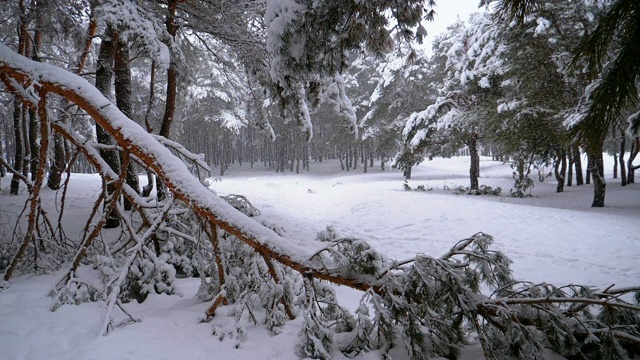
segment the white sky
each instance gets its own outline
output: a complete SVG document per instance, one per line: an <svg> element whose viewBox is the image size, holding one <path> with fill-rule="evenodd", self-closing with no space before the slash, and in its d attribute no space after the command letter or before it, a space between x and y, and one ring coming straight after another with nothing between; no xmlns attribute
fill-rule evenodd
<svg viewBox="0 0 640 360"><path fill-rule="evenodd" d="M427 48L428 53L431 54L431 43L435 35L439 34L445 31L447 27L457 20L458 16L463 20L467 20L470 13L483 11L478 6L481 0L436 0L437 6L435 9L436 13L435 18L433 22L424 22L423 25L428 31L428 35L425 40L425 44Z"/></svg>

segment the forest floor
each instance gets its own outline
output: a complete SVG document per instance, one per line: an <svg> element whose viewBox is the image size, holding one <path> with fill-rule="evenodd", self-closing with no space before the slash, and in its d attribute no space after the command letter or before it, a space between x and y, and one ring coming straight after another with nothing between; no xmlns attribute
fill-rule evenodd
<svg viewBox="0 0 640 360"><path fill-rule="evenodd" d="M413 190L422 184L426 191L405 191L403 178L398 171L381 171L378 165L364 174L361 167L349 172L341 171L337 162L311 163L311 171L299 174L267 172L261 164L252 169L246 164L230 168L224 177L215 179L211 186L219 195L244 194L261 212L260 218L281 227L287 236L301 241L314 240L316 233L331 225L342 235L365 239L390 259L404 260L420 253L440 256L459 240L481 231L495 236L494 248L503 252L513 261L512 268L516 279L557 284L584 284L599 287L640 285L640 183L621 188L619 180L611 179L611 159L607 158L607 185L606 208L591 208L592 185L565 187L565 193L555 193L556 183L552 177L536 183L529 198L509 198L512 182L510 165L482 158L480 184L504 189L499 196L455 195L452 189L468 185L468 157L429 160L415 168L408 184ZM52 274L18 276L11 280L9 289L0 293L0 359L297 359L294 350L300 319L289 322L280 335L272 336L264 326L245 322L246 337L237 338L233 320L222 307L211 323L201 323L208 305L194 297L199 284L198 279L178 279L181 295L150 295L143 304L133 302L126 305L129 312L142 319L139 323L116 329L107 336L99 336L102 303L91 303L61 307L55 312L50 312L51 300L46 294L64 272L60 271ZM79 234L99 190L100 181L97 175L73 175L64 219L68 236ZM7 196L8 179L4 178L0 184L0 246L8 240L13 229L8 220L21 211L27 195ZM360 299L358 292L338 286L338 298L347 308L355 309ZM463 348L462 359L481 359L478 345ZM47 189L44 193L45 204L55 210L57 194ZM407 359L403 349L394 349L391 354L394 359ZM361 354L360 359L380 359L380 353ZM548 359L563 359L548 352ZM339 352L334 352L336 360L344 358Z"/></svg>

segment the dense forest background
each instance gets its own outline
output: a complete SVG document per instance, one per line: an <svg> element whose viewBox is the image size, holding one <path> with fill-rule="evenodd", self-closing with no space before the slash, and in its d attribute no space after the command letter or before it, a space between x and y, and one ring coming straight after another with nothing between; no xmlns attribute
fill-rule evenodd
<svg viewBox="0 0 640 360"><path fill-rule="evenodd" d="M3 41L28 57L60 66L97 82L103 68L106 75L105 91L115 97L131 118L151 131L173 139L204 158L221 176L230 164L262 165L277 171L299 172L324 159L339 159L343 170L399 167L410 177L410 167L428 157L462 153L514 160L514 195L523 197L530 185L529 176L534 169L555 169L555 177L568 185L584 183L583 172L591 173L592 166L581 163L588 158L595 164L602 163L598 153L606 151L619 157L614 174L621 177L623 186L633 181L638 144L627 118L635 122L635 108L625 102L617 106L615 116L601 116L607 127L580 125L590 104L599 101L591 92L613 64L607 59L598 59L603 70L598 74L580 55L588 56L585 36L598 28L598 21L611 6L609 2L581 2L573 7L561 2L549 2L535 8L519 26L485 7L466 21L461 20L433 39L433 54L429 57L420 47L406 42L378 44L370 40L362 49L346 36L342 41L353 47L349 51L332 49L336 58L308 64L309 69L297 69L304 59L282 50L299 64L275 64L274 52L260 40L269 25L247 22L245 17L262 16L267 6L253 0L217 9L215 3L199 2L74 2L16 1L3 6ZM1 157L23 176L37 170L40 139L35 115L5 92L1 112ZM88 116L62 102L55 105L55 116L90 138L96 132ZM53 181L71 155L59 137L55 138L51 165ZM71 165L74 172L92 172L91 166L82 156ZM284 75L282 82L272 76L276 65L298 75ZM620 51L621 44L613 43L598 51L613 56ZM283 33L280 41L288 45L306 38ZM423 33L403 34L398 24L391 37L413 36L422 40ZM470 189L477 190L477 169L471 169ZM105 43L114 49L104 49L110 64L103 64L100 51ZM291 77L304 89L287 90ZM203 15L209 7L220 13L215 18ZM340 75L324 78L322 72L340 70ZM604 194L593 199L596 206L604 204ZM320 46L302 56L317 56ZM598 132L595 141L586 141L593 132ZM108 81L113 71L115 88Z"/></svg>

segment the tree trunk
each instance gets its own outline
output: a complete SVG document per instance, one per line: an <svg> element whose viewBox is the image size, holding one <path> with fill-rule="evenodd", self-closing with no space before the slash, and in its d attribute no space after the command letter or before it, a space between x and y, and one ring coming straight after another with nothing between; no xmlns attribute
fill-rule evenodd
<svg viewBox="0 0 640 360"><path fill-rule="evenodd" d="M592 165L591 162L591 158L588 156L587 168L585 174L585 184L590 184L591 182L591 169Z"/></svg>
<svg viewBox="0 0 640 360"><path fill-rule="evenodd" d="M479 189L479 182L480 160L478 150L478 136L476 133L472 133L468 140L468 146L471 159L470 170L470 193L477 193Z"/></svg>
<svg viewBox="0 0 640 360"><path fill-rule="evenodd" d="M29 135L30 135L29 128L29 120L28 122L30 112L26 105L24 105L21 114L21 131L23 138L23 151L24 155L23 158L22 173L25 177L29 177L30 170L31 156L31 149Z"/></svg>
<svg viewBox="0 0 640 360"><path fill-rule="evenodd" d="M566 155L563 151L559 156L555 163L554 168L555 177L557 181L557 187L556 192L558 193L563 192L564 188L565 178L567 166L567 159Z"/></svg>
<svg viewBox="0 0 640 360"><path fill-rule="evenodd" d="M106 31L105 35L103 36L98 55L98 59L96 71L96 87L106 98L112 98L111 93L111 84L113 76L114 45L113 40L114 33L113 29L109 26ZM120 173L120 161L118 153L113 150L100 149L100 154L115 173ZM111 136L104 130L100 124L96 123L96 135L98 143L106 145L114 145L115 143ZM107 215L107 220L105 224L105 228L114 228L120 226L120 220L116 211L112 211ZM114 194L115 188L113 184L107 184L107 191L109 195ZM119 199L111 199L111 201L116 201Z"/></svg>
<svg viewBox="0 0 640 360"><path fill-rule="evenodd" d="M569 147L568 150L568 162L567 173L566 186L572 186L573 180L573 173L574 159L573 152L571 147Z"/></svg>
<svg viewBox="0 0 640 360"><path fill-rule="evenodd" d="M128 118L133 119L133 114L131 99L131 77L129 63L129 51L128 44L122 39L116 35L114 51L114 67L115 83L116 105ZM129 162L126 173L126 182L136 193L140 194L138 174L132 162ZM128 198L124 197L124 206L125 210L131 210L133 205ZM119 159L122 164L122 152Z"/></svg>
<svg viewBox="0 0 640 360"><path fill-rule="evenodd" d="M174 116L176 104L177 88L177 64L174 56L171 56L170 65L167 71L167 90L166 95L165 110L159 133L162 136L166 138L170 138L170 131ZM169 34L174 41L177 33L178 27L175 20L178 0L169 0L167 18L165 23ZM156 177L156 185L157 197L160 201L164 199L166 195L164 185L159 177ZM167 44L170 49L172 44Z"/></svg>
<svg viewBox="0 0 640 360"><path fill-rule="evenodd" d="M592 207L604 207L606 190L606 183L603 173L604 175L603 156L600 148L600 152L597 148L595 151L589 153L589 166L594 185L594 197Z"/></svg>
<svg viewBox="0 0 640 360"><path fill-rule="evenodd" d="M15 150L14 165L14 170L20 172L22 168L23 162L23 154L22 131L21 125L22 113L22 105L16 97L14 100L13 124L14 130L14 146ZM20 181L18 177L14 174L11 181L10 188L10 195L18 195L19 191L19 187Z"/></svg>
<svg viewBox="0 0 640 360"><path fill-rule="evenodd" d="M39 128L40 124L35 111L31 110L29 112L29 131L31 159L30 166L31 178L33 182L39 167L39 162L43 160L46 164L47 159L39 159L41 138L39 139L40 130ZM31 58L35 61L40 62L39 51L42 44L42 29L44 25L44 15L42 7L43 3L43 0L35 0L31 5L35 8L36 18L36 25L34 31Z"/></svg>
<svg viewBox="0 0 640 360"><path fill-rule="evenodd" d="M627 184L635 183L635 170L640 168L640 165L634 166L633 163L640 150L640 137L637 137L632 143L630 154L630 156L627 162Z"/></svg>
<svg viewBox="0 0 640 360"><path fill-rule="evenodd" d="M627 170L624 158L626 149L626 136L624 132L625 131L621 131L621 135L620 152L618 157L618 161L620 165L620 170L621 186L626 186L627 184Z"/></svg>
<svg viewBox="0 0 640 360"><path fill-rule="evenodd" d="M368 165L367 152L366 154L364 143L362 143L361 146L362 153L363 167L363 172L366 173L368 172Z"/></svg>
<svg viewBox="0 0 640 360"><path fill-rule="evenodd" d="M29 137L27 122L27 118L28 110L26 105L20 104L21 108L18 126L21 139L20 139L22 155L22 160L20 164L15 166L16 170L20 169L23 176L28 177L30 166L29 168L30 159L30 149L28 135ZM19 21L19 33L18 46L20 54L28 58L30 38L27 29L27 12L26 5L24 0L19 0L19 7L20 12Z"/></svg>
<svg viewBox="0 0 640 360"><path fill-rule="evenodd" d="M155 76L156 64L154 60L151 65L150 84L149 100L145 115L144 121L147 132L152 133L153 130L151 124L150 118L152 110L154 105L155 99ZM149 170L147 170L147 185L143 186L142 195L143 197L147 197L150 195L153 188L154 178L152 172Z"/></svg>
<svg viewBox="0 0 640 360"><path fill-rule="evenodd" d="M412 166L408 166L404 169L403 173L405 180L409 180L411 179L412 171Z"/></svg>
<svg viewBox="0 0 640 360"><path fill-rule="evenodd" d="M575 166L576 183L577 187L584 184L582 169L581 156L579 147L576 145L574 145L573 150L573 162Z"/></svg>

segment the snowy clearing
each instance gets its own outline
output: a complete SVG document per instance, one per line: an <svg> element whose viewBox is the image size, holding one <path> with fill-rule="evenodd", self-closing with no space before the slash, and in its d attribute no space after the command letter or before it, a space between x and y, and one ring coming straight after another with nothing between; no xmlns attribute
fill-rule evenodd
<svg viewBox="0 0 640 360"><path fill-rule="evenodd" d="M232 167L224 178L213 181L211 186L219 195L244 194L262 213L258 219L283 227L286 237L303 243L314 238L317 232L331 224L341 235L365 239L391 259L401 260L423 253L437 256L445 252L457 241L481 231L495 236L494 247L512 259L515 278L537 282L545 281L559 285L572 283L606 287L612 284L619 286L640 285L640 184L621 187L608 173L606 208L591 209L592 185L565 187L565 193L555 194L555 181L549 178L543 183L536 181L531 198L519 199L507 197L512 183L510 166L482 158L480 184L503 188L501 196L477 196L455 195L449 189L468 185L468 157L427 161L414 169L410 187L424 186L427 191L404 191L402 175L395 171L380 171L377 166L364 175L361 167L352 172L340 172L337 162L311 163L311 173L298 174L265 172L260 164L250 170L247 165ZM200 302L194 297L199 279L179 279L182 296L152 295L142 304L133 302L126 305L127 310L143 321L113 331L107 336L100 336L101 303L91 303L62 307L55 312L50 312L51 300L46 295L63 272L53 274L17 276L11 281L9 289L0 293L0 359L227 359L296 359L294 346L301 319L290 321L281 334L273 337L263 326L245 322L246 336L237 337L233 318L225 316L224 306L210 323L200 323L209 304ZM95 199L100 185L99 176L75 174L71 181L71 195L64 214L68 237L79 233L92 204L85 199ZM21 211L26 195L11 197L6 189L9 181L4 178L0 198L0 236L9 237L13 228L9 220ZM337 292L343 304L354 310L359 301L359 293L340 287ZM481 354L478 346L468 346L461 359L475 359ZM51 199L46 206L53 212L55 208L56 192L46 189L43 199ZM407 358L406 352L400 348L390 352L394 359ZM380 354L373 352L357 358L378 359ZM338 359L345 357L336 350L333 355ZM605 170L611 171L611 164L605 164ZM548 359L560 358L550 353Z"/></svg>

